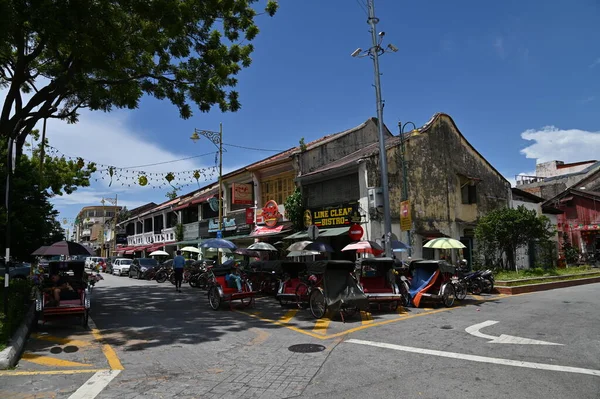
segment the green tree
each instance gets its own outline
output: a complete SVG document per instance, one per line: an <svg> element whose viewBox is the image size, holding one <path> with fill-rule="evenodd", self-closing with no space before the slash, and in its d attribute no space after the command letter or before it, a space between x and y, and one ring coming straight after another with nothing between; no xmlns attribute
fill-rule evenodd
<svg viewBox="0 0 600 399"><path fill-rule="evenodd" d="M531 241L542 243L546 242L555 232L548 218L542 215L538 216L534 210L528 210L523 205L516 208L499 208L479 219L475 232L480 254L492 265L500 265L505 255L507 262L506 266L511 269L516 269L516 252L519 247L526 245Z"/></svg>
<svg viewBox="0 0 600 399"><path fill-rule="evenodd" d="M144 93L159 99L168 99L177 107L182 118L189 118L192 114L190 103L196 103L201 112L207 112L217 104L222 111L236 111L240 108L239 95L233 89L237 83L236 75L251 64L252 42L259 32L254 19L261 14L274 15L278 6L274 0L269 0L263 13L259 13L251 7L259 0L166 0L160 1L124 0L34 1L4 0L0 2L0 87L8 90L0 111L0 136L15 138L19 153L38 120L54 117L75 124L80 108L110 112L114 107L135 109Z"/></svg>
<svg viewBox="0 0 600 399"><path fill-rule="evenodd" d="M178 193L176 188L173 188L173 190L169 191L165 194L165 197L169 199L169 200L173 200L177 198L178 197Z"/></svg>
<svg viewBox="0 0 600 399"><path fill-rule="evenodd" d="M284 203L285 210L285 214L286 218L292 222L294 230L298 231L304 229L304 220L303 218L304 214L303 199L302 194L300 188L296 188L294 192L289 196L286 199Z"/></svg>

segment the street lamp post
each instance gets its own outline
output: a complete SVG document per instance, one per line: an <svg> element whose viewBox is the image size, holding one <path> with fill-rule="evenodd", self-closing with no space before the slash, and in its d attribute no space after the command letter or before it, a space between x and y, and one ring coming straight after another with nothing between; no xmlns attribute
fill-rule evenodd
<svg viewBox="0 0 600 399"><path fill-rule="evenodd" d="M221 236L222 232L223 207L222 204L222 156L223 152L222 133L222 123L220 123L218 132L206 130L193 129L195 130L190 139L195 142L199 140L201 136L205 137L213 143L217 147L219 156L219 166L218 189L218 224L219 228L218 235Z"/></svg>
<svg viewBox="0 0 600 399"><path fill-rule="evenodd" d="M113 250L110 252L111 246L111 239L107 240L109 241L107 249L108 251L107 257L112 256L112 253L116 253L116 244L117 246L116 239L117 234L116 231L116 227L118 207L118 197L116 193L114 198L103 198L102 202L106 201L114 206L113 210L112 227L112 234L111 234L114 238L114 242L112 245ZM105 226L105 222L103 222L103 226Z"/></svg>
<svg viewBox="0 0 600 399"><path fill-rule="evenodd" d="M405 134L404 129L408 124L412 124L414 130L416 130L416 125L412 122L408 121L403 126L402 122L399 122L398 125L400 129L401 151L402 161L402 174L403 180L402 201L405 201L409 199L408 188L408 179L407 172L408 168L406 158L406 138ZM412 246L411 241L411 227L407 231L408 256L411 256L411 250Z"/></svg>
<svg viewBox="0 0 600 399"><path fill-rule="evenodd" d="M371 28L372 47L365 51L359 48L351 54L354 57L364 57L368 56L372 58L374 65L374 75L376 98L378 124L379 146L379 153L381 169L381 181L383 194L384 216L384 231L385 253L387 257L392 257L391 238L391 220L388 179L387 160L387 156L385 146L385 140L383 126L383 105L381 92L381 88L379 64L379 56L390 51L395 52L399 49L392 44L388 44L387 48L380 47L386 32L376 32L376 26L379 20L375 17L374 4L374 0L368 0L368 18L367 22Z"/></svg>

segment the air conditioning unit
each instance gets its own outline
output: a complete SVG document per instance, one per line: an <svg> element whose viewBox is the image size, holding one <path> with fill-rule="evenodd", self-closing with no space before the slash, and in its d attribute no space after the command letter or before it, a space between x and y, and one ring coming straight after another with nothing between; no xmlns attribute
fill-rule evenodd
<svg viewBox="0 0 600 399"><path fill-rule="evenodd" d="M370 187L372 188L368 188L368 194L369 208L378 208L383 207L383 189L380 187Z"/></svg>

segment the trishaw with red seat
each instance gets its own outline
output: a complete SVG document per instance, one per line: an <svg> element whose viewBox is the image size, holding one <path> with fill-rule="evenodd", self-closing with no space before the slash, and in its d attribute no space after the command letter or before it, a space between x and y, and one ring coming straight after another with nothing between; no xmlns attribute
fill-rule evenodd
<svg viewBox="0 0 600 399"><path fill-rule="evenodd" d="M396 281L396 276L394 268L395 263L393 258L361 258L356 263L356 274L359 285L366 295L370 305L374 304L381 307L382 304L387 304L392 311L397 309L398 305L407 306L410 299L407 292L403 293Z"/></svg>
<svg viewBox="0 0 600 399"><path fill-rule="evenodd" d="M412 276L410 288L410 292L414 306L419 307L423 299L426 299L438 302L442 302L446 307L450 307L454 304L455 298L455 290L452 281L452 277L455 273L455 267L443 260L412 260L409 265L409 271Z"/></svg>
<svg viewBox="0 0 600 399"><path fill-rule="evenodd" d="M54 303L52 288L42 286L36 293L36 312L38 319L44 323L50 319L61 317L79 317L83 326L86 327L88 323L91 296L87 273L85 271L85 261L51 261L49 264L49 280L54 274L59 276L67 283L68 288L64 290L64 294L70 294L63 299L63 292L61 292L61 298L58 303Z"/></svg>
<svg viewBox="0 0 600 399"><path fill-rule="evenodd" d="M266 261L256 261L249 264L245 269L247 272L248 278L255 289L262 294L269 295L276 295L279 287L279 281L281 277L281 263L284 261L276 260L270 260Z"/></svg>
<svg viewBox="0 0 600 399"><path fill-rule="evenodd" d="M223 302L229 302L230 309L232 309L232 301L239 299L244 307L248 307L254 303L254 297L256 293L252 288L252 284L243 275L241 282L242 290L240 293L237 287L227 281L227 275L233 272L233 266L211 266L207 267L208 279L208 298L210 307L214 310L218 310Z"/></svg>

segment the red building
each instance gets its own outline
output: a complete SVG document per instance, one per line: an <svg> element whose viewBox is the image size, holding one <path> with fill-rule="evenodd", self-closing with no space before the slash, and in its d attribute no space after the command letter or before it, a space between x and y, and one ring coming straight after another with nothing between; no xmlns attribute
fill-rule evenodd
<svg viewBox="0 0 600 399"><path fill-rule="evenodd" d="M561 250L566 239L582 254L593 254L600 253L600 192L569 188L561 193L545 202L544 204L555 207L563 211L564 213L557 215L557 225L559 242Z"/></svg>

